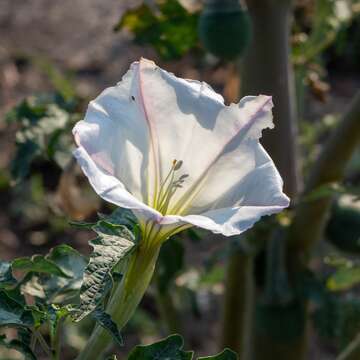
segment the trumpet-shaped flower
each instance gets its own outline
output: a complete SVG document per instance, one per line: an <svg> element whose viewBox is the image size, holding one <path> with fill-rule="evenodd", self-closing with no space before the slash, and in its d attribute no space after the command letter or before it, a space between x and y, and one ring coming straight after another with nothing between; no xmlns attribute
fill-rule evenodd
<svg viewBox="0 0 360 360"><path fill-rule="evenodd" d="M178 78L156 66L153 62L142 59L131 65L130 69L118 84L105 90L90 103L84 120L77 123L74 132L77 148L74 153L79 163L94 189L103 199L120 207L131 209L138 219L145 233L154 230L165 238L189 226L195 226L228 236L242 233L253 225L261 216L276 213L289 205L289 199L282 192L282 180L272 160L259 142L263 128L273 128L271 97L262 95L245 97L237 104L225 105L223 98L212 90L206 83Z"/></svg>
<svg viewBox="0 0 360 360"><path fill-rule="evenodd" d="M120 328L126 324L139 303L152 277L161 244L171 235L190 226L196 226L229 236L239 234L251 227L261 216L276 213L289 205L289 199L282 192L282 180L273 162L259 142L262 130L273 127L271 97L261 95L245 97L237 104L225 105L222 97L214 92L207 84L179 78L159 68L151 61L143 59L133 64L120 83L102 92L89 106L84 120L77 123L73 131L78 146L74 153L81 167L95 190L103 199L120 207L131 209L137 218L142 229L142 240L130 258L123 278L114 291L106 310L113 318ZM88 359L105 349L108 340L102 328L97 327L78 360Z"/></svg>

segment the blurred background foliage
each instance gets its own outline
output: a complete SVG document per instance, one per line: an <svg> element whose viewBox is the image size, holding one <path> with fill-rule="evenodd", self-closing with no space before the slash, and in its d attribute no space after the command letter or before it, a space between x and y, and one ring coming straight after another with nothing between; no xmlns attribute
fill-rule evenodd
<svg viewBox="0 0 360 360"><path fill-rule="evenodd" d="M98 212L109 213L113 208L101 202L88 185L71 156L74 145L71 133L72 125L83 116L87 102L104 87L112 85L119 80L130 62L142 56L153 58L163 67L183 77L205 80L224 95L226 102L237 101L241 81L238 65L252 37L251 21L238 21L234 29L230 15L247 20L247 10L232 3L222 12L215 13L212 1L182 0L125 1L111 1L100 6L94 1L64 1L60 8L53 4L48 14L44 1L32 10L20 1L8 1L0 7L0 27L5 39L0 45L0 112L1 116L0 135L0 254L4 263L20 256L27 257L35 253L46 255L53 246L59 246L46 257L67 272L63 257L78 257L80 274L84 258L91 251L86 242L94 236L87 228L76 229L69 226L68 219L94 221ZM288 283L283 243L268 238L269 228L279 232L287 228L293 217L293 208L273 219L265 219L248 235L225 240L196 229L181 234L163 247L154 283L126 330L126 343L119 353L123 354L141 341L153 342L163 335L179 331L184 337L186 344L203 354L215 353L218 347L220 309L223 295L227 261L236 248L256 256L254 272L257 287L266 287L261 296L263 303L280 304L295 296ZM299 132L300 163L305 179L316 162L321 149L338 125L345 108L360 83L360 2L353 0L299 0L294 2L290 59L294 69ZM348 165L343 181L318 188L304 198L293 201L316 201L330 195L334 198L322 240L313 250L307 273L302 275L300 290L310 300L311 336L308 359L332 359L356 339L360 330L360 152L357 148ZM18 269L30 273L24 284L17 278L16 289L27 293L38 289L39 293L30 295L41 299L41 291L52 291L53 282L67 284L66 277L43 273L37 269ZM64 359L70 358L82 347L92 325L92 320L87 319L77 327L67 320ZM289 318L280 312L274 317L265 306L259 308L256 316L269 318L274 332ZM17 352L0 349L0 358L19 359ZM72 274L71 291L79 291L79 274ZM85 12L81 22L72 7ZM73 253L61 244L68 244L80 251ZM50 325L54 318L43 306ZM51 331L45 328L42 336L51 338ZM302 324L295 310L294 325ZM214 20L220 31L210 32ZM9 338L15 334L6 329ZM63 316L58 308L56 317ZM35 29L29 29L30 20ZM293 332L302 331L295 326Z"/></svg>

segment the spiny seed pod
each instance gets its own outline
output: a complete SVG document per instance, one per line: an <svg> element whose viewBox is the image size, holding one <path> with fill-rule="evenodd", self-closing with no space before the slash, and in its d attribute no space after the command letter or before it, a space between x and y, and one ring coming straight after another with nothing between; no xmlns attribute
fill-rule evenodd
<svg viewBox="0 0 360 360"><path fill-rule="evenodd" d="M240 4L239 0L206 0L204 6L202 13L200 16L198 29L199 33L199 37L206 50L220 58L228 60L232 60L242 55L250 42L251 36L251 22L247 10Z"/></svg>

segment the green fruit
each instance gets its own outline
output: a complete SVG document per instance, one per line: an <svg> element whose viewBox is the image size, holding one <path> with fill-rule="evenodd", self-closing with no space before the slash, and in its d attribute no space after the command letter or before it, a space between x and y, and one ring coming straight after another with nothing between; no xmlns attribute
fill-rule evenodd
<svg viewBox="0 0 360 360"><path fill-rule="evenodd" d="M246 49L251 39L251 22L247 11L242 8L237 0L208 0L205 4L203 12L200 16L198 29L199 33L199 37L206 50L222 59L231 60L242 55Z"/></svg>
<svg viewBox="0 0 360 360"><path fill-rule="evenodd" d="M326 228L326 236L329 241L341 250L355 254L360 254L360 209L353 206L338 203L332 208L331 216Z"/></svg>

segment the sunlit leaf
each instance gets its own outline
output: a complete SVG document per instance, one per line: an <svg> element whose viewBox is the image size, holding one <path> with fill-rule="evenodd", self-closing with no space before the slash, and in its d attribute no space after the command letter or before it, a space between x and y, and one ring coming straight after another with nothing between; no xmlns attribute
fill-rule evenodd
<svg viewBox="0 0 360 360"><path fill-rule="evenodd" d="M87 264L87 259L80 254L74 249L67 245L62 244L52 249L46 257L46 259L57 266L65 276L52 273L38 273L34 271L22 283L22 291L26 293L44 300L48 303L62 303L70 301L79 301L73 297L79 297L79 292L81 287L84 270Z"/></svg>
<svg viewBox="0 0 360 360"><path fill-rule="evenodd" d="M30 258L25 257L16 259L12 261L12 266L14 270L21 270L21 271L45 273L69 278L71 276L66 273L55 263L51 260L41 255L35 255Z"/></svg>
<svg viewBox="0 0 360 360"><path fill-rule="evenodd" d="M82 319L96 308L103 298L105 293L108 288L109 278L111 278L111 272L117 263L129 254L134 245L134 235L123 225L115 225L102 220L97 223L92 229L99 235L89 243L93 248L89 263L85 269L82 287L80 297L81 301L79 310L74 317L78 322Z"/></svg>
<svg viewBox="0 0 360 360"><path fill-rule="evenodd" d="M360 283L360 266L346 267L342 266L333 274L328 278L327 282L327 286L330 290L335 291L342 291L347 290Z"/></svg>

